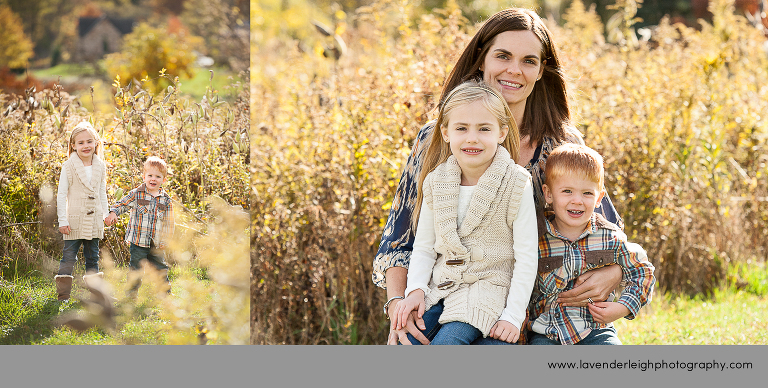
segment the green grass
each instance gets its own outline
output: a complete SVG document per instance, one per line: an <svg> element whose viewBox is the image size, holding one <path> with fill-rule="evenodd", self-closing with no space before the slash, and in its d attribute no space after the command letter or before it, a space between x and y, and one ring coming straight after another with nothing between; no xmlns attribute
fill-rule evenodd
<svg viewBox="0 0 768 388"><path fill-rule="evenodd" d="M28 277L19 277L14 283L0 278L0 344L84 344L88 345L109 344L166 344L166 336L162 330L167 324L157 318L157 311L150 307L146 299L131 309L137 312L130 320L119 325L118 329L111 333L99 328L95 328L80 332L57 325L57 318L62 314L79 310L83 305L77 298L86 296L88 291L81 287L77 281L73 284L72 297L69 302L60 302L56 300L56 290L53 280L32 275ZM120 308L131 301L117 301L116 310Z"/></svg>
<svg viewBox="0 0 768 388"><path fill-rule="evenodd" d="M181 85L180 90L183 94L191 96L196 101L200 101L205 93L207 88L211 85L210 73L209 69L196 69L195 74L192 78L180 78ZM230 102L234 102L235 90L225 89L225 86L231 85L236 82L238 77L231 70L223 68L213 68L214 75L212 82L213 88L219 92L220 97Z"/></svg>
<svg viewBox="0 0 768 388"><path fill-rule="evenodd" d="M30 71L35 78L55 78L59 76L63 77L74 76L80 77L85 76L98 76L95 67L91 65L68 63L64 63L56 66L42 69L31 69Z"/></svg>
<svg viewBox="0 0 768 388"><path fill-rule="evenodd" d="M78 302L62 303L57 301L55 287L52 279L47 280L37 277L18 278L15 284L0 278L0 344L31 344L41 340L53 334L55 327L53 320L59 313L77 308ZM74 287L73 292L79 292L78 288Z"/></svg>
<svg viewBox="0 0 768 388"><path fill-rule="evenodd" d="M92 65L74 64L60 64L51 68L29 70L35 78L55 81L60 76L62 80L83 77L89 77L92 81L88 84L94 87L94 96L96 108L92 106L89 88L71 92L79 97L84 105L90 109L95 109L102 112L112 112L112 79L107 79L103 74L104 70L100 61L98 73ZM195 73L192 78L180 77L181 86L180 90L182 94L189 96L195 101L200 101L208 88L212 83L214 90L219 91L219 96L229 102L233 104L237 91L232 88L225 88L238 80L238 75L227 68L216 67L212 69L195 69ZM209 70L213 70L214 74L213 80L211 82Z"/></svg>
<svg viewBox="0 0 768 388"><path fill-rule="evenodd" d="M657 296L644 308L636 319L631 321L622 319L614 322L620 338L624 344L659 344L682 345L705 344L730 345L737 344L768 344L768 287L766 283L768 272L764 263L747 266L741 265L733 266L729 271L729 284L717 290L709 297L698 296L694 297L666 295Z"/></svg>

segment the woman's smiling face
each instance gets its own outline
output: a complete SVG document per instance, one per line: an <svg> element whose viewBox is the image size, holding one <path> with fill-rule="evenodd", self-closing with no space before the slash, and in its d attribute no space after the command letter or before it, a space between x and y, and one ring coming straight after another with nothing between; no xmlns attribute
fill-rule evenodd
<svg viewBox="0 0 768 388"><path fill-rule="evenodd" d="M483 73L483 79L487 84L491 85L501 91L512 112L524 110L526 100L531 93L538 78L542 75L544 62L542 58L542 43L532 31L526 30L519 30L515 31L506 31L497 35L488 52L480 69Z"/></svg>

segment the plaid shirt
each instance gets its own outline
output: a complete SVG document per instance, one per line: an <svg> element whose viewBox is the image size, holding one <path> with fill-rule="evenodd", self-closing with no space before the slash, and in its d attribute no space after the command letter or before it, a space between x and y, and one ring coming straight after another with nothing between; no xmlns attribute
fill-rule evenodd
<svg viewBox="0 0 768 388"><path fill-rule="evenodd" d="M618 301L630 311L625 319L634 319L640 308L650 301L655 282L654 267L647 259L646 253L639 245L627 242L627 236L616 226L608 222L600 215L594 213L582 235L574 241L569 240L558 232L552 225L550 219L546 220L547 232L540 237L538 273L529 308L530 319L528 328L545 335L552 340L558 340L563 344L575 344L587 336L592 329L609 327L613 324L601 324L594 321L587 307L564 307L555 302L559 294L573 288L576 278L587 271L607 265L617 264L622 267L623 277L627 285Z"/></svg>
<svg viewBox="0 0 768 388"><path fill-rule="evenodd" d="M168 239L172 236L174 228L174 222L171 197L161 187L159 194L155 197L146 191L146 187L143 183L138 187L132 190L111 207L110 211L119 216L130 209L131 213L128 227L126 232L125 241L142 247L149 247L153 240L157 248L164 248L167 244Z"/></svg>

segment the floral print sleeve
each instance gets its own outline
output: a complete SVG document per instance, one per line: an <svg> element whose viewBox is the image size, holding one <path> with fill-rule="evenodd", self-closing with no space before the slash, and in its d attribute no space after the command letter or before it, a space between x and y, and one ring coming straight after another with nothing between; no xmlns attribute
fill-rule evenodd
<svg viewBox="0 0 768 388"><path fill-rule="evenodd" d="M372 278L375 285L386 289L385 273L387 269L395 266L408 268L415 238L415 234L411 227L411 219L417 198L418 177L422 166L424 154L429 144L435 121L431 121L422 127L418 133L397 188L383 233L379 248L373 263L373 269Z"/></svg>

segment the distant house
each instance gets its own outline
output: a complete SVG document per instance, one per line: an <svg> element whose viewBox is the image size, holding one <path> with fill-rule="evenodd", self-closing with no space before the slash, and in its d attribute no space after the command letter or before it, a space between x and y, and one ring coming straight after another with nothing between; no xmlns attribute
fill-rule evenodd
<svg viewBox="0 0 768 388"><path fill-rule="evenodd" d="M100 59L107 54L119 51L122 44L123 36L133 31L134 19L123 19L101 16L96 18L88 17L79 18L78 25L78 37L77 48L75 58L76 62L92 62Z"/></svg>

